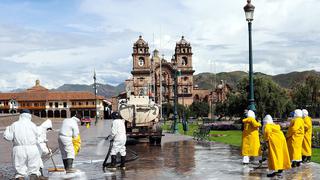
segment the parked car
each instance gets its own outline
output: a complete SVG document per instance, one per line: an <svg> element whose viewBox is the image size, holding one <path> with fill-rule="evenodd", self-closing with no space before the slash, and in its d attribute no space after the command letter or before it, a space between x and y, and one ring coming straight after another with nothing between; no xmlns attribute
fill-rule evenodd
<svg viewBox="0 0 320 180"><path fill-rule="evenodd" d="M91 118L88 116L83 117L80 121L81 121L81 125L84 125L88 123L91 124Z"/></svg>

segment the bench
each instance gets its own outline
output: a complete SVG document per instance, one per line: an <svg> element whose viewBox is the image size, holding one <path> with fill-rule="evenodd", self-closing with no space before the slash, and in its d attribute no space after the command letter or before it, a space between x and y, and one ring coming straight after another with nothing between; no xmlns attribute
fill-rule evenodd
<svg viewBox="0 0 320 180"><path fill-rule="evenodd" d="M210 126L201 125L201 127L200 125L198 131L195 131L193 134L193 138L198 141L201 140L208 140L209 135L211 128Z"/></svg>

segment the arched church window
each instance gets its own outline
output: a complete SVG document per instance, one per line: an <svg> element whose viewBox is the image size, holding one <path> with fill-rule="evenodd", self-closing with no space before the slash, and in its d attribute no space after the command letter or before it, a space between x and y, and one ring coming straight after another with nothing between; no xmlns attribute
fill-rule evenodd
<svg viewBox="0 0 320 180"><path fill-rule="evenodd" d="M143 49L141 47L139 50L140 53L143 53Z"/></svg>
<svg viewBox="0 0 320 180"><path fill-rule="evenodd" d="M141 66L143 66L145 62L144 63L144 58L142 57L140 57L138 61L138 65Z"/></svg>
<svg viewBox="0 0 320 180"><path fill-rule="evenodd" d="M188 60L187 57L182 57L182 65L185 66L188 64Z"/></svg>
<svg viewBox="0 0 320 180"><path fill-rule="evenodd" d="M182 49L182 52L185 53L186 52L185 49Z"/></svg>

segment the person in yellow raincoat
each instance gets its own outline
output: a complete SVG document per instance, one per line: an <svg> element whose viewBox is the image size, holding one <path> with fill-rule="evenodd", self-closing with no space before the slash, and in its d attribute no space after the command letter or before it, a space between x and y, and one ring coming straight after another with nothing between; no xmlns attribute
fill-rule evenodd
<svg viewBox="0 0 320 180"><path fill-rule="evenodd" d="M285 136L281 130L280 125L278 125L274 124L271 116L270 115L266 115L263 121L264 123L262 130L263 132L264 140L267 142L268 146L268 166L269 172L267 176L268 177L272 177L276 175L281 175L282 171L291 168L290 158L289 155Z"/></svg>
<svg viewBox="0 0 320 180"><path fill-rule="evenodd" d="M304 128L304 136L302 146L302 161L305 162L309 162L311 161L312 149L312 121L311 117L308 116L308 111L305 109L303 109L302 112L303 112Z"/></svg>
<svg viewBox="0 0 320 180"><path fill-rule="evenodd" d="M292 163L292 167L296 167L301 165L300 164L302 160L302 144L304 136L304 123L302 117L302 112L300 109L296 109L294 112L294 118L292 119L288 129L287 136L287 142L290 158L290 159Z"/></svg>
<svg viewBox="0 0 320 180"><path fill-rule="evenodd" d="M242 143L242 148L243 164L248 164L249 162L249 157L251 156L256 157L260 155L260 150L259 131L258 133L259 128L261 125L260 123L256 121L255 117L255 113L251 110L250 109L247 113L247 118L246 118L242 120L243 124Z"/></svg>

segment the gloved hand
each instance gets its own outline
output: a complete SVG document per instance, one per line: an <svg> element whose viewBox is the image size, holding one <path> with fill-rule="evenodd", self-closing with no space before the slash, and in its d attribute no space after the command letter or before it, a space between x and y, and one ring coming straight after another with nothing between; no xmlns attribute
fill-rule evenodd
<svg viewBox="0 0 320 180"><path fill-rule="evenodd" d="M51 157L52 155L52 151L49 147L48 149L49 153L48 153Z"/></svg>

